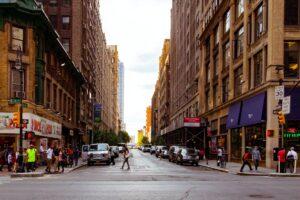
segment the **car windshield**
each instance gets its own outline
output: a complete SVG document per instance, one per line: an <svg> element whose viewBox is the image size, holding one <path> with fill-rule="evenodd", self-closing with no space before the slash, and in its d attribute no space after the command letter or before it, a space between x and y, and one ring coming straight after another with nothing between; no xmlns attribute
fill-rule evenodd
<svg viewBox="0 0 300 200"><path fill-rule="evenodd" d="M168 150L168 148L166 147L162 147L162 150Z"/></svg>
<svg viewBox="0 0 300 200"><path fill-rule="evenodd" d="M195 150L193 149L187 149L187 154L195 154Z"/></svg>
<svg viewBox="0 0 300 200"><path fill-rule="evenodd" d="M152 145L146 145L143 147L148 148L152 147L150 146Z"/></svg>
<svg viewBox="0 0 300 200"><path fill-rule="evenodd" d="M90 146L89 150L92 151L106 151L107 149L107 145L105 144L96 144L94 145L90 145Z"/></svg>

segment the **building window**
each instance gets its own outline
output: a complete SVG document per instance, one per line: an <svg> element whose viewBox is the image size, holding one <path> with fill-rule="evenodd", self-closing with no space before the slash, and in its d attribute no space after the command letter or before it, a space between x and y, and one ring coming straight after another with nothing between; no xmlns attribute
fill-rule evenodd
<svg viewBox="0 0 300 200"><path fill-rule="evenodd" d="M71 3L71 1L69 0L63 0L63 5L65 6L69 6Z"/></svg>
<svg viewBox="0 0 300 200"><path fill-rule="evenodd" d="M206 65L206 83L209 83L210 81L210 63L209 61Z"/></svg>
<svg viewBox="0 0 300 200"><path fill-rule="evenodd" d="M210 108L209 104L210 102L210 92L209 88L206 92L206 99L205 104L206 110L207 112Z"/></svg>
<svg viewBox="0 0 300 200"><path fill-rule="evenodd" d="M213 68L214 66L213 74L214 72L214 78L213 76L214 79L217 78L218 74L218 67L219 61L219 57L218 52L214 57L214 64Z"/></svg>
<svg viewBox="0 0 300 200"><path fill-rule="evenodd" d="M70 47L70 39L62 39L62 44L64 48L66 51L67 52L69 53Z"/></svg>
<svg viewBox="0 0 300 200"><path fill-rule="evenodd" d="M49 108L51 107L51 80L47 79L46 80L46 107Z"/></svg>
<svg viewBox="0 0 300 200"><path fill-rule="evenodd" d="M205 57L207 60L210 56L210 38L208 37L205 42L205 48L206 46L205 51L206 49L205 54L206 54Z"/></svg>
<svg viewBox="0 0 300 200"><path fill-rule="evenodd" d="M24 28L16 27L17 26L12 26L11 39L12 44L11 45L11 49L16 51L20 49L22 51L24 51L24 47L25 41L24 32L25 32Z"/></svg>
<svg viewBox="0 0 300 200"><path fill-rule="evenodd" d="M254 54L254 87L255 87L259 86L262 82L263 78L262 79L263 70L263 66L262 51L258 52L255 56Z"/></svg>
<svg viewBox="0 0 300 200"><path fill-rule="evenodd" d="M300 25L300 6L300 0L285 0L285 25Z"/></svg>
<svg viewBox="0 0 300 200"><path fill-rule="evenodd" d="M55 15L50 15L49 18L54 28L57 28L57 16Z"/></svg>
<svg viewBox="0 0 300 200"><path fill-rule="evenodd" d="M227 134L228 133L228 129L226 127L227 120L227 116L223 116L225 117L220 118L220 134Z"/></svg>
<svg viewBox="0 0 300 200"><path fill-rule="evenodd" d="M212 121L211 122L211 135L217 135L218 133L218 120L217 119Z"/></svg>
<svg viewBox="0 0 300 200"><path fill-rule="evenodd" d="M237 13L236 11L237 15L237 19L238 18L243 14L244 10L244 0L237 0Z"/></svg>
<svg viewBox="0 0 300 200"><path fill-rule="evenodd" d="M243 67L241 66L237 68L234 72L234 96L236 97L242 94L242 90L243 78Z"/></svg>
<svg viewBox="0 0 300 200"><path fill-rule="evenodd" d="M223 51L223 67L224 69L229 68L230 64L230 45L229 41L227 41L224 46L223 49L224 53Z"/></svg>
<svg viewBox="0 0 300 200"><path fill-rule="evenodd" d="M242 26L235 34L235 58L238 58L241 54L242 56L244 46L243 43L244 31L244 27Z"/></svg>
<svg viewBox="0 0 300 200"><path fill-rule="evenodd" d="M226 34L230 29L230 10L229 10L225 13L224 18L224 33Z"/></svg>
<svg viewBox="0 0 300 200"><path fill-rule="evenodd" d="M215 86L214 84L213 91L213 107L219 106L218 105L218 84L216 84Z"/></svg>
<svg viewBox="0 0 300 200"><path fill-rule="evenodd" d="M68 16L63 16L62 19L62 28L65 30L69 30L70 28L70 17Z"/></svg>
<svg viewBox="0 0 300 200"><path fill-rule="evenodd" d="M285 41L284 46L284 58L285 62L284 75L285 78L299 78L299 69L300 51L300 42L298 41Z"/></svg>
<svg viewBox="0 0 300 200"><path fill-rule="evenodd" d="M54 83L53 88L53 109L56 110L57 110L57 87Z"/></svg>
<svg viewBox="0 0 300 200"><path fill-rule="evenodd" d="M214 30L214 48L218 48L217 47L219 43L219 39L220 41L219 36L219 25L217 25L217 26Z"/></svg>
<svg viewBox="0 0 300 200"><path fill-rule="evenodd" d="M260 38L263 33L263 8L262 4L256 9L255 14L255 38L258 39Z"/></svg>
<svg viewBox="0 0 300 200"><path fill-rule="evenodd" d="M15 63L10 63L11 66L10 71L11 69L10 75L11 73L10 80L10 84L11 98L20 98L22 96L21 87L21 81L20 72L19 70L15 68ZM26 72L24 68L24 72L22 77L23 81L23 88L24 92L23 94L23 98L26 98L25 92L26 86L26 75L25 77Z"/></svg>
<svg viewBox="0 0 300 200"><path fill-rule="evenodd" d="M224 103L228 101L229 97L229 76L228 76L224 78L223 77L222 84L222 102Z"/></svg>
<svg viewBox="0 0 300 200"><path fill-rule="evenodd" d="M57 7L57 0L50 0L49 3L49 5L53 7Z"/></svg>

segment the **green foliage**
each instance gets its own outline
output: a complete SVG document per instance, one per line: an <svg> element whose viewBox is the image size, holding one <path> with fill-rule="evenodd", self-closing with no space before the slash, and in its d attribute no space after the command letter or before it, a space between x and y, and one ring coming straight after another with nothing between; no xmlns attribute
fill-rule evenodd
<svg viewBox="0 0 300 200"><path fill-rule="evenodd" d="M141 141L142 145L149 144L150 143L148 137L144 136L143 137Z"/></svg>
<svg viewBox="0 0 300 200"><path fill-rule="evenodd" d="M94 134L94 143L108 143L110 145L117 145L119 143L119 139L117 135L114 132L110 131L96 131Z"/></svg>
<svg viewBox="0 0 300 200"><path fill-rule="evenodd" d="M119 143L126 143L130 142L130 138L129 134L125 131L120 131L118 135Z"/></svg>

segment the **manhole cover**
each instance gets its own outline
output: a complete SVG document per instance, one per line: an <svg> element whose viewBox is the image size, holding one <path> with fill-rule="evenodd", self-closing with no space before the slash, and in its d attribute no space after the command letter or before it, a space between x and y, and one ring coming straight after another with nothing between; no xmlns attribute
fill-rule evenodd
<svg viewBox="0 0 300 200"><path fill-rule="evenodd" d="M265 199L269 199L274 197L270 195L269 195L253 194L255 195L250 195L248 196L252 198Z"/></svg>

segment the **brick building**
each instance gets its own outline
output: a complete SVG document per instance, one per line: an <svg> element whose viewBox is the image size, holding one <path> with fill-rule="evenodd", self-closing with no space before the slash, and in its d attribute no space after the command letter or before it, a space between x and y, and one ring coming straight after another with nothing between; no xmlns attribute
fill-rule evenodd
<svg viewBox="0 0 300 200"><path fill-rule="evenodd" d="M67 136L78 134L79 130L77 129L78 111L76 108L76 101L81 87L84 82L84 78L75 66L68 54L58 39L58 35L51 26L51 23L41 8L36 5L35 1L17 1L13 2L7 1L1 1L0 6L0 40L1 46L0 69L2 77L0 81L0 119L1 123L0 140L1 149L5 146L11 146L15 151L19 145L19 129L13 121L13 112L18 112L19 104L15 102L23 95L24 101L24 110L23 117L25 121L23 130L23 134L27 131L33 131L36 135L31 141L25 139L23 147L28 147L29 142L39 145L42 142L46 144L50 144L55 141L61 144L74 144L78 142L77 138ZM20 72L16 66L18 59L24 68L24 72L22 77L24 84L23 90L21 84ZM62 132L64 126L69 131L66 136Z"/></svg>

